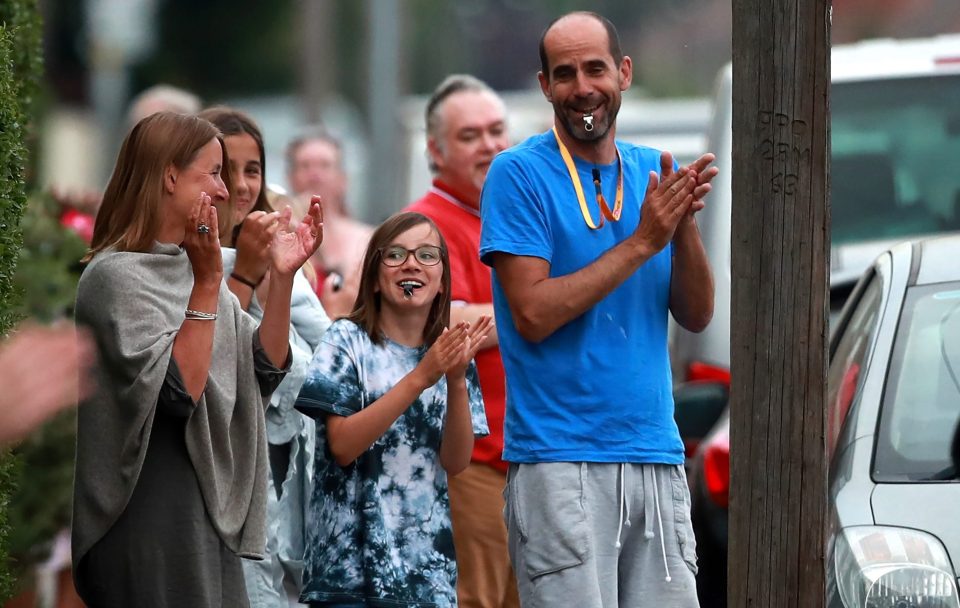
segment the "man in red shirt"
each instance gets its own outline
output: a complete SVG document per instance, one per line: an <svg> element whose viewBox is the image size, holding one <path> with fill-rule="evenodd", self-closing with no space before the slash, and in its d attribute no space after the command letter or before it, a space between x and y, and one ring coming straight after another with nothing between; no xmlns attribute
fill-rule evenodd
<svg viewBox="0 0 960 608"><path fill-rule="evenodd" d="M489 86L472 76L454 75L444 80L433 93L426 107L427 143L431 169L435 176L430 192L407 208L430 217L438 226L449 248L452 284L451 324L464 320L473 323L482 315L493 317L490 269L479 260L480 221L479 212L480 193L490 164L496 154L508 146L504 103ZM514 576L510 567L505 526L502 515L507 466L502 460L505 380L496 334L493 330L475 357L490 430L488 437L476 441L471 464L462 474L448 479L454 537L458 568L458 603L463 608L495 608L519 606Z"/></svg>

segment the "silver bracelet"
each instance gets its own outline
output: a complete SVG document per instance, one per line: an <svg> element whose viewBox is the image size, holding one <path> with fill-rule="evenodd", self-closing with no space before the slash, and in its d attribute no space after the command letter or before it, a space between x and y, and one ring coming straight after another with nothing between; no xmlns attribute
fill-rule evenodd
<svg viewBox="0 0 960 608"><path fill-rule="evenodd" d="M185 319L191 320L195 320L212 321L217 319L217 313L210 313L189 309L185 309Z"/></svg>

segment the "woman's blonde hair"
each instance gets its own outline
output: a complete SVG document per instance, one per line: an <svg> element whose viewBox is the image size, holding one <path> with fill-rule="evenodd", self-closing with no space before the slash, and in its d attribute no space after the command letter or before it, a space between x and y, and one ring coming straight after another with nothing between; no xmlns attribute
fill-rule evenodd
<svg viewBox="0 0 960 608"><path fill-rule="evenodd" d="M108 248L123 251L145 252L150 249L160 230L163 214L162 204L165 172L171 165L182 171L192 163L200 149L216 137L224 147L220 132L210 122L197 117L170 112L159 112L141 120L133 128L124 140L95 222L94 231L90 249L83 261L88 261L96 254Z"/></svg>

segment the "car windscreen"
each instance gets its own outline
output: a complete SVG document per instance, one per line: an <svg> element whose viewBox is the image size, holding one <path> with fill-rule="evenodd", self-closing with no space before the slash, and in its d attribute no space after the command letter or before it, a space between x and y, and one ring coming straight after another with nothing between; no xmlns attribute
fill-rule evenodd
<svg viewBox="0 0 960 608"><path fill-rule="evenodd" d="M871 240L891 239L960 229L960 172L951 168L949 159L960 158L960 74L855 82L833 82L831 93L832 167L831 171L832 241L834 245Z"/></svg>
<svg viewBox="0 0 960 608"><path fill-rule="evenodd" d="M892 350L883 397L874 463L873 478L877 481L914 481L953 480L957 478L957 470L950 454L960 423L960 303L960 282L912 288L908 290Z"/></svg>

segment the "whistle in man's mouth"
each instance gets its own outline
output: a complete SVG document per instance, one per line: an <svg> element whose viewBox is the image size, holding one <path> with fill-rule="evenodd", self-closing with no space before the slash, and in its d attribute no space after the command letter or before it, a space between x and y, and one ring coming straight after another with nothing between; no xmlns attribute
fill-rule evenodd
<svg viewBox="0 0 960 608"><path fill-rule="evenodd" d="M594 128L593 123L593 118L594 118L592 114L586 114L583 116L584 124L584 129L588 132L592 132Z"/></svg>

